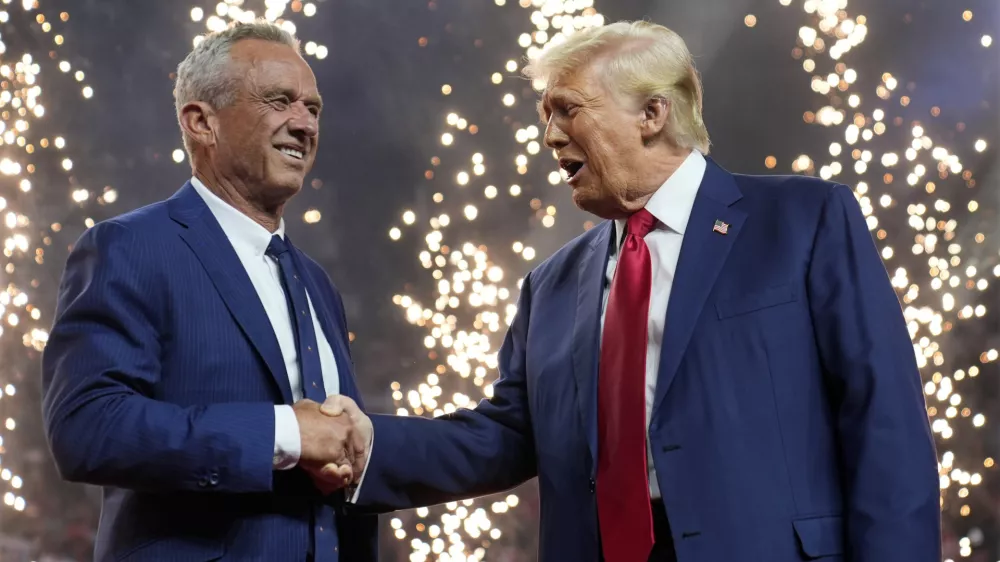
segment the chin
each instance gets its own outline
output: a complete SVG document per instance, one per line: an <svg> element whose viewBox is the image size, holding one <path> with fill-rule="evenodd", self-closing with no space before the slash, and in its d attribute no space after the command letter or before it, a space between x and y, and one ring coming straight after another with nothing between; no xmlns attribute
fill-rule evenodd
<svg viewBox="0 0 1000 562"><path fill-rule="evenodd" d="M284 203L297 194L302 190L303 178L287 177L276 177L267 182L267 191L269 194L265 198L276 203Z"/></svg>
<svg viewBox="0 0 1000 562"><path fill-rule="evenodd" d="M580 209L591 214L603 219L610 219L615 218L615 214L612 210L615 206L608 201L601 193L584 186L580 186L573 190L572 196L574 204Z"/></svg>
<svg viewBox="0 0 1000 562"><path fill-rule="evenodd" d="M304 182L304 176L299 174L283 174L274 178L272 184L275 186L287 191L292 191L296 193L302 189Z"/></svg>

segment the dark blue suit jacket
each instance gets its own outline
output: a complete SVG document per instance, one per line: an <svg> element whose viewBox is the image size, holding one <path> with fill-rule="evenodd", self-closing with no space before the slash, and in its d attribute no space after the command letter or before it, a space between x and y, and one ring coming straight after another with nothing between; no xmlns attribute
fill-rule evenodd
<svg viewBox="0 0 1000 562"><path fill-rule="evenodd" d="M685 234L669 302L649 437L656 471L680 562L796 562L807 560L866 562L940 562L940 525L937 462L912 344L897 300L857 202L849 188L806 177L755 177L730 174L710 160ZM597 385L601 300L613 225L606 221L566 245L524 279L517 314L499 353L499 375L492 400L437 420L374 416L375 446L358 503L378 509L397 509L501 491L538 475L541 500L540 561L598 562L600 549L594 490L597 452ZM712 232L716 219L730 224L726 235Z"/></svg>
<svg viewBox="0 0 1000 562"><path fill-rule="evenodd" d="M64 479L104 486L104 502L95 551L96 561L200 561L215 560L302 561L313 544L312 532L338 532L338 551L317 553L316 561L376 561L377 521L374 516L347 515L341 496L322 497L301 470L273 471L274 404L291 403L292 396L280 349L266 313L244 268L214 216L189 183L170 199L96 225L81 237L68 259L53 327L43 358L44 416L51 452ZM360 401L350 356L344 310L340 296L320 266L296 249L294 254L322 326L336 357L342 393Z"/></svg>

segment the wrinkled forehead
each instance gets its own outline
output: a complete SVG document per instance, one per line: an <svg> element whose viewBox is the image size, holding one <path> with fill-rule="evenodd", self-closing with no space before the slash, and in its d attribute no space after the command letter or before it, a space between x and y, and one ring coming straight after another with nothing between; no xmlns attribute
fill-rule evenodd
<svg viewBox="0 0 1000 562"><path fill-rule="evenodd" d="M257 87L282 86L299 90L306 94L316 94L318 89L315 77L309 65L292 47L283 44L253 40L247 40L235 44L230 54L234 63L250 83Z"/></svg>
<svg viewBox="0 0 1000 562"><path fill-rule="evenodd" d="M585 64L565 69L555 73L549 78L544 89L541 93L537 104L540 114L555 105L561 105L597 99L609 95L609 89L602 74L602 67L593 63L585 63Z"/></svg>
<svg viewBox="0 0 1000 562"><path fill-rule="evenodd" d="M593 78L595 71L594 65L585 63L563 68L553 69L551 73L546 79L546 84L542 97L563 94L568 90L575 90L591 88L595 85Z"/></svg>

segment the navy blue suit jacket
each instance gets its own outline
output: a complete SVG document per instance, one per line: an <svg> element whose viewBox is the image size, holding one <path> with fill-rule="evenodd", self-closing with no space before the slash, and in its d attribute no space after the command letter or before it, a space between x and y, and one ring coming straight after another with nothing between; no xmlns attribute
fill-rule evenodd
<svg viewBox="0 0 1000 562"><path fill-rule="evenodd" d="M899 304L855 198L847 187L804 177L755 177L730 174L710 160L685 234L669 301L649 436L658 482L670 522L679 562L797 562L803 560L866 562L940 562L939 484L936 457L914 354ZM517 315L498 354L500 375L491 400L437 420L374 416L375 446L358 504L380 509L399 509L501 491L538 475L541 500L540 561L598 562L601 553L594 491L597 451L597 380L602 292L613 227L606 221L566 245L524 278ZM730 224L726 235L712 232L716 219Z"/></svg>
<svg viewBox="0 0 1000 562"><path fill-rule="evenodd" d="M94 226L81 236L68 259L50 338L43 357L44 420L51 451L64 479L104 486L103 510L95 548L96 561L201 561L214 560L302 561L313 544L313 532L337 532L338 551L317 553L316 561L376 561L377 518L346 513L342 495L323 498L302 470L273 471L274 404L291 403L291 391L280 350L268 317L240 260L213 215L190 183L171 198ZM361 401L354 378L343 306L340 296L320 266L296 249L294 254L322 326L336 357L342 393Z"/></svg>

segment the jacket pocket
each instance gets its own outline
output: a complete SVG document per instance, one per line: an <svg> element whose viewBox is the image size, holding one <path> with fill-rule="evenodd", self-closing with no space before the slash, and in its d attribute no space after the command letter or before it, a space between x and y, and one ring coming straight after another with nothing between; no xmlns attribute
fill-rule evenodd
<svg viewBox="0 0 1000 562"><path fill-rule="evenodd" d="M116 562L140 562L145 561L168 562L208 562L221 559L225 552L225 543L221 540L183 538L175 537L168 537L151 540L114 557Z"/></svg>
<svg viewBox="0 0 1000 562"><path fill-rule="evenodd" d="M765 289L748 294L737 295L717 301L716 306L717 315L720 320L795 301L796 297L790 285L786 284Z"/></svg>
<svg viewBox="0 0 1000 562"><path fill-rule="evenodd" d="M842 516L828 516L795 520L792 523L802 551L808 561L833 556L841 556L844 552L844 532Z"/></svg>

